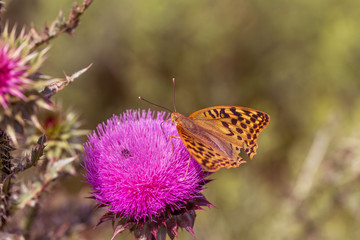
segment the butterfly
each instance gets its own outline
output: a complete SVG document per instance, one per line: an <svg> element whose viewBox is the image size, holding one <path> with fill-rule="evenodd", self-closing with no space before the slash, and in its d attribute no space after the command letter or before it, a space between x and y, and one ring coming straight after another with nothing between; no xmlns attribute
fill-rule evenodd
<svg viewBox="0 0 360 240"><path fill-rule="evenodd" d="M194 157L205 170L213 172L218 171L221 167L230 168L237 167L241 164L247 162L239 155L242 148L251 160L256 153L257 146L257 139L260 133L270 122L270 116L264 112L245 107L233 106L214 106L196 111L187 117L177 112L171 113L171 119L176 125L177 130L182 141L192 157Z"/></svg>

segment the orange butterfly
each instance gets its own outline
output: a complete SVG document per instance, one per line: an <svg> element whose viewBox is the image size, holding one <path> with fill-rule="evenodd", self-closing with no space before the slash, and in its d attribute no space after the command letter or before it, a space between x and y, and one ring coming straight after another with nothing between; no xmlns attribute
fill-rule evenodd
<svg viewBox="0 0 360 240"><path fill-rule="evenodd" d="M243 148L251 160L255 153L258 146L256 141L260 132L269 124L270 120L269 115L263 112L249 108L234 106L217 106L207 108L194 112L188 117L176 112L171 113L171 120L176 123L177 130L181 139L190 153L201 165L205 169L209 171L217 171L223 167L230 168L237 167L242 163L246 162L240 155L240 150Z"/></svg>
<svg viewBox="0 0 360 240"><path fill-rule="evenodd" d="M270 116L264 112L245 107L233 106L216 106L199 110L187 117L175 111L171 115L171 120L176 123L177 130L181 139L189 152L199 163L205 169L212 172L217 171L223 167L230 168L237 167L241 164L246 162L240 155L241 149L244 149L246 154L252 159L255 154L258 146L256 142L259 134L270 122ZM138 97L142 100L159 107L170 110L159 105L150 102L144 98ZM175 85L175 78L172 83Z"/></svg>

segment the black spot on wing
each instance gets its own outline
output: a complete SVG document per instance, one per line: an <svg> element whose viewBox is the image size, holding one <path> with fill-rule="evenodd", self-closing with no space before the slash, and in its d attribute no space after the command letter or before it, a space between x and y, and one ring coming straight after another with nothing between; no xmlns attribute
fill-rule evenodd
<svg viewBox="0 0 360 240"><path fill-rule="evenodd" d="M241 113L237 112L235 107L231 107L230 110L235 116L240 117L241 115Z"/></svg>
<svg viewBox="0 0 360 240"><path fill-rule="evenodd" d="M243 130L240 128L236 128L236 131L241 134L243 133Z"/></svg>
<svg viewBox="0 0 360 240"><path fill-rule="evenodd" d="M217 118L215 116L211 111L211 110L208 111L209 115L213 118Z"/></svg>
<svg viewBox="0 0 360 240"><path fill-rule="evenodd" d="M231 136L236 135L230 130L228 131L230 132L225 135Z"/></svg>
<svg viewBox="0 0 360 240"><path fill-rule="evenodd" d="M224 108L223 107L220 111L220 117L223 118L230 118L230 115L226 113Z"/></svg>
<svg viewBox="0 0 360 240"><path fill-rule="evenodd" d="M241 110L243 111L245 115L250 116L251 116L251 112L247 110Z"/></svg>
<svg viewBox="0 0 360 240"><path fill-rule="evenodd" d="M257 110L257 114L259 117L263 117L264 114L262 112L258 111Z"/></svg>
<svg viewBox="0 0 360 240"><path fill-rule="evenodd" d="M215 154L211 152L208 152L209 155L213 157L214 155L215 157Z"/></svg>
<svg viewBox="0 0 360 240"><path fill-rule="evenodd" d="M221 121L222 125L227 128L229 128L229 124L227 122Z"/></svg>

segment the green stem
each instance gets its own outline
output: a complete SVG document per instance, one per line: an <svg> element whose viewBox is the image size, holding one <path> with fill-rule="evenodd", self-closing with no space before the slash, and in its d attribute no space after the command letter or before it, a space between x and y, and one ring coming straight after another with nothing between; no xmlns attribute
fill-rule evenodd
<svg viewBox="0 0 360 240"><path fill-rule="evenodd" d="M34 223L39 210L39 203L37 202L35 206L28 209L28 212L26 217L24 218L23 223L23 228L25 231L26 232L24 237L26 238L24 239L30 239L30 231Z"/></svg>

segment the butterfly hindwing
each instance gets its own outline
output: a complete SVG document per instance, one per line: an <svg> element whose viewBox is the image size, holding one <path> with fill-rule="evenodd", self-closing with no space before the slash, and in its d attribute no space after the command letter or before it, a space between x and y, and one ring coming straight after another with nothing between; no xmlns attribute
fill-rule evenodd
<svg viewBox="0 0 360 240"><path fill-rule="evenodd" d="M179 123L177 126L178 133L190 154L201 164L203 168L207 169L209 171L216 171L223 167L230 168L234 167L238 167L240 164L245 162L239 155L235 159L231 157L226 156L222 151L216 150L207 143L196 137L196 134L191 134L194 136L190 136L186 128L184 129ZM221 144L226 144L225 142Z"/></svg>

